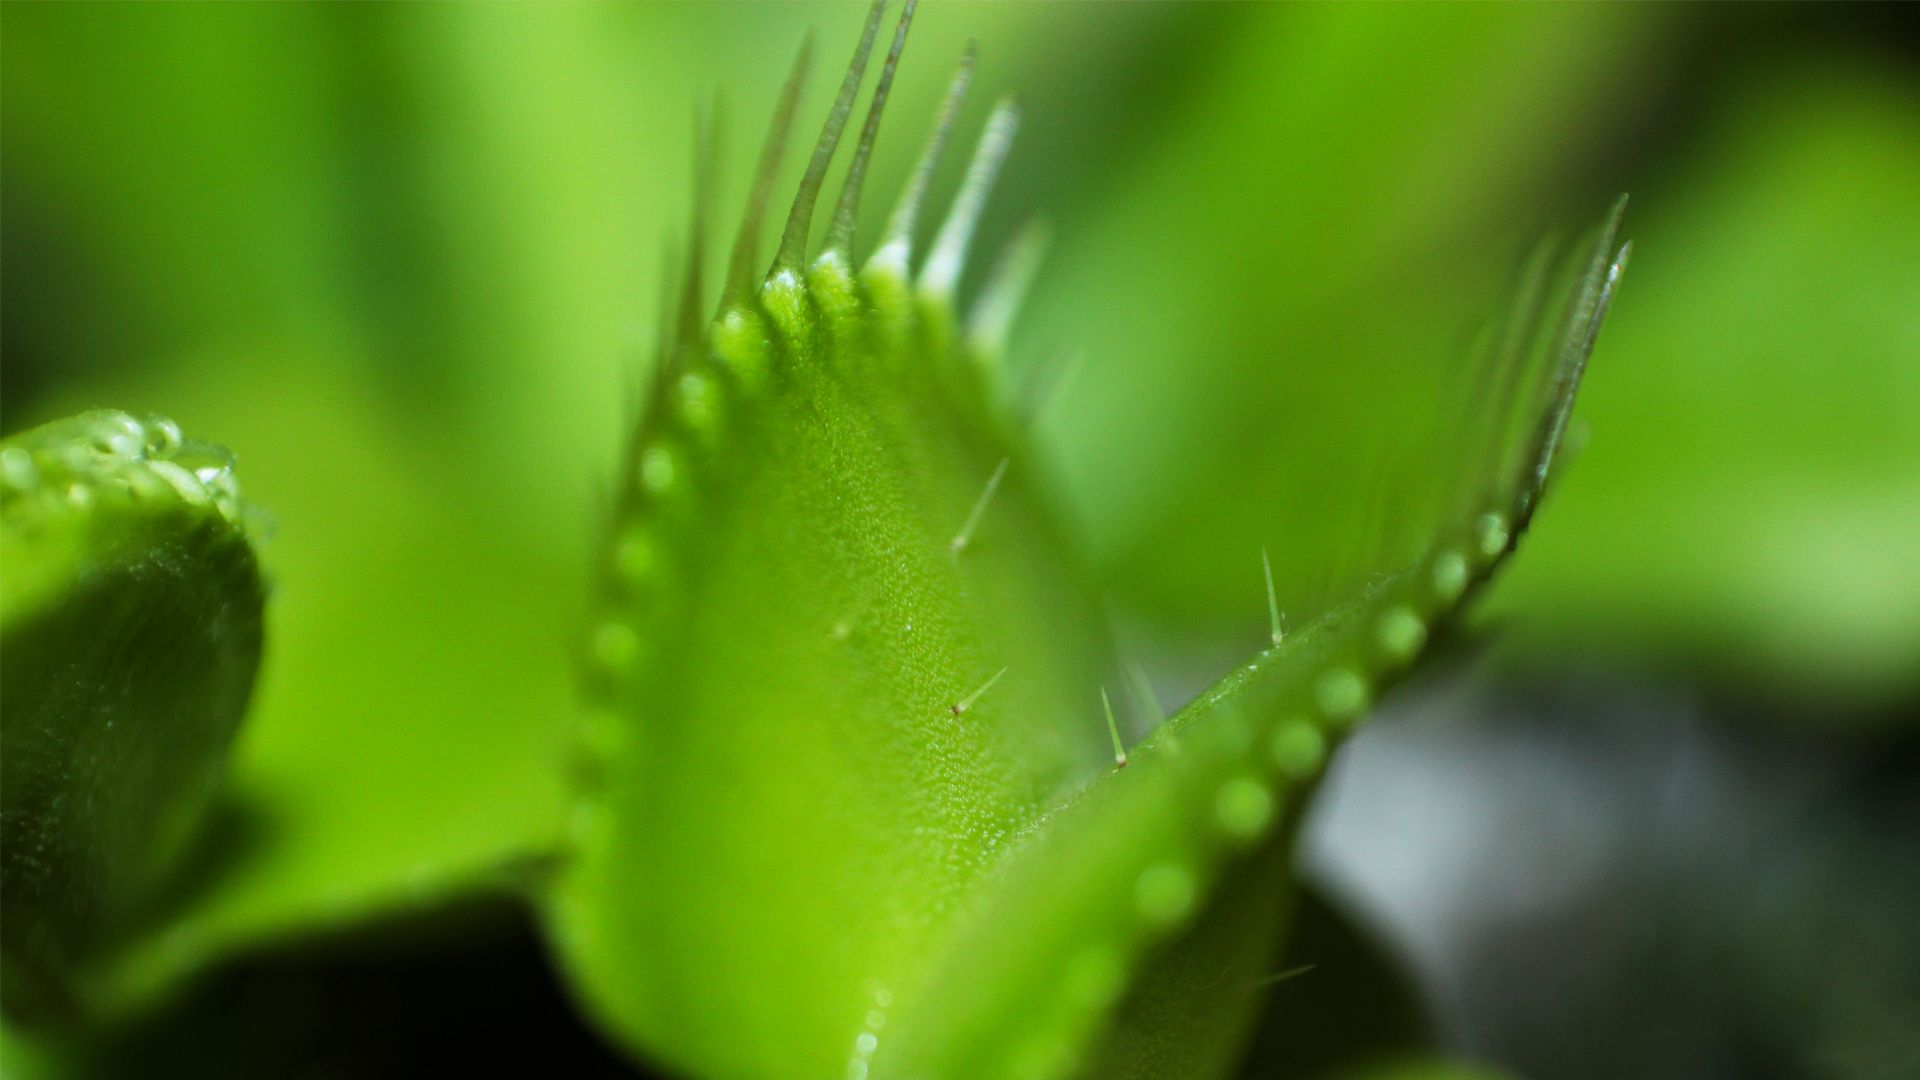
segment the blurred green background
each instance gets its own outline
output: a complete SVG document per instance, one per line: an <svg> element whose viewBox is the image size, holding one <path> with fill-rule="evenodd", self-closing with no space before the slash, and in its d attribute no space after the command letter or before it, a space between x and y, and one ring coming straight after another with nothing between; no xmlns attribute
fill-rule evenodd
<svg viewBox="0 0 1920 1080"><path fill-rule="evenodd" d="M1444 705L1407 710L1349 754L1308 869L1405 967L1446 1045L1528 1075L1899 1075L1920 1050L1891 1018L1920 1016L1920 947L1910 918L1869 934L1853 906L1920 911L1920 235L1920 40L1893 7L928 5L920 11L871 188L897 188L962 42L978 38L984 59L965 125L1017 87L1027 122L983 230L990 242L1037 213L1057 238L1014 339L1009 373L1135 648L1171 689L1196 685L1260 640L1260 548L1272 551L1283 608L1310 609L1361 541L1386 456L1447 407L1432 378L1499 309L1520 255L1537 237L1587 222L1625 190L1636 257L1582 393L1583 448L1488 610L1492 660ZM234 769L236 861L144 961L151 986L231 948L381 912L402 916L540 849L559 824L561 732L572 703L568 640L586 600L587 562L624 425L634 419L666 249L684 242L693 104L723 90L723 208L739 207L752 145L793 46L810 25L829 43L852 39L860 8L841 5L55 6L0 7L0 423L7 432L96 405L159 412L235 449L247 494L272 513L269 657ZM1552 925L1658 927L1660 944L1564 934L1552 949L1487 915L1467 930L1406 897L1452 897L1468 911L1505 911L1595 861L1606 867L1557 892ZM1472 823L1487 837L1517 817L1565 824L1486 869L1403 823L1463 799L1511 813ZM1628 829L1682 758L1709 762L1715 792ZM1552 957L1476 983L1463 960L1545 949ZM1567 990L1577 973L1657 989L1640 996ZM523 1026L567 1023L554 1005L523 1009ZM1565 988L1555 1009L1528 998L1530 983ZM354 994L315 998L351 1014Z"/></svg>

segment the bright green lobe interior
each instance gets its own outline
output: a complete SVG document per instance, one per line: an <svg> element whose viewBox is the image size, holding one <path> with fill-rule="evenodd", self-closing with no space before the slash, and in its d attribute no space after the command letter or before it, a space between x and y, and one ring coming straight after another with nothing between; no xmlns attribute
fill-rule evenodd
<svg viewBox="0 0 1920 1080"><path fill-rule="evenodd" d="M918 977L943 924L1009 837L1113 763L1097 695L1110 661L1103 620L1038 497L1025 453L990 409L980 366L950 348L944 327L894 280L875 281L874 296L825 263L802 289L774 280L743 327L717 334L719 363L689 366L718 396L669 392L642 437L637 493L617 529L606 620L593 637L598 703L587 721L589 791L575 824L576 862L556 894L556 932L601 1019L672 1063L710 1075L845 1075L900 985ZM1002 460L1009 464L961 551L953 544Z"/></svg>

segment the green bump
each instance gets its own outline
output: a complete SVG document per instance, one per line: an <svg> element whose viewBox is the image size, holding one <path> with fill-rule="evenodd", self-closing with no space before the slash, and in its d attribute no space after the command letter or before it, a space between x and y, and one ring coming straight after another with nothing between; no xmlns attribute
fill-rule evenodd
<svg viewBox="0 0 1920 1080"><path fill-rule="evenodd" d="M1253 779L1243 777L1228 781L1217 793L1215 808L1217 818L1222 828L1232 837L1242 840L1252 840L1261 835L1271 821L1274 813L1274 800L1265 787Z"/></svg>
<svg viewBox="0 0 1920 1080"><path fill-rule="evenodd" d="M1296 780L1307 778L1319 770L1326 759L1326 742L1320 731L1304 718L1296 717L1284 722L1274 730L1270 740L1270 750L1275 763L1285 775Z"/></svg>
<svg viewBox="0 0 1920 1080"><path fill-rule="evenodd" d="M594 657L604 670L613 673L628 671L638 657L641 642L633 628L618 620L610 620L601 625L594 636L593 651Z"/></svg>
<svg viewBox="0 0 1920 1080"><path fill-rule="evenodd" d="M678 470L676 457L671 448L664 445L655 445L647 449L642 456L641 470L641 483L647 491L656 495L665 493L674 483Z"/></svg>
<svg viewBox="0 0 1920 1080"><path fill-rule="evenodd" d="M1432 574L1434 590L1442 602L1451 604L1463 595L1469 580L1470 571L1464 556L1455 551L1449 550L1442 553L1434 560Z"/></svg>
<svg viewBox="0 0 1920 1080"><path fill-rule="evenodd" d="M1194 904L1196 885L1192 872L1183 866L1172 862L1160 862L1146 869L1136 881L1135 904L1138 911L1148 922L1161 927L1176 923L1188 914Z"/></svg>
<svg viewBox="0 0 1920 1080"><path fill-rule="evenodd" d="M184 436L177 423L168 418L155 416L149 418L146 427L146 455L150 458L165 459L179 452L184 442Z"/></svg>
<svg viewBox="0 0 1920 1080"><path fill-rule="evenodd" d="M25 494L37 488L39 479L30 454L26 450L16 447L9 447L0 451L0 482L10 494L14 493Z"/></svg>
<svg viewBox="0 0 1920 1080"><path fill-rule="evenodd" d="M1511 538L1510 529L1504 515L1490 512L1482 515L1475 523L1475 531L1480 553L1486 559L1490 560L1496 558L1506 550Z"/></svg>
<svg viewBox="0 0 1920 1080"><path fill-rule="evenodd" d="M1378 625L1377 635L1381 648L1390 658L1403 663L1411 660L1424 646L1427 635L1426 626L1410 608L1398 605L1383 614Z"/></svg>
<svg viewBox="0 0 1920 1080"><path fill-rule="evenodd" d="M789 341L803 341L810 335L813 320L811 310L812 305L802 281L789 270L779 270L768 279L760 295L761 303L780 334Z"/></svg>
<svg viewBox="0 0 1920 1080"><path fill-rule="evenodd" d="M657 551L651 535L644 527L637 526L624 533L616 547L614 557L616 570L620 576L630 582L638 582L651 576L657 566Z"/></svg>
<svg viewBox="0 0 1920 1080"><path fill-rule="evenodd" d="M680 417L689 428L702 433L711 433L718 420L718 397L712 379L703 372L696 370L682 374L677 384L677 391Z"/></svg>
<svg viewBox="0 0 1920 1080"><path fill-rule="evenodd" d="M1368 707L1370 695L1366 682L1354 671L1341 667L1324 672L1315 684L1315 699L1321 710L1330 720L1343 723L1353 721Z"/></svg>
<svg viewBox="0 0 1920 1080"><path fill-rule="evenodd" d="M629 736L628 726L618 714L604 709L593 709L584 714L579 724L578 737L580 748L592 759L597 762L611 761L626 748Z"/></svg>
<svg viewBox="0 0 1920 1080"><path fill-rule="evenodd" d="M820 309L831 317L858 317L859 298L847 265L838 252L829 252L816 261L808 272L808 291Z"/></svg>
<svg viewBox="0 0 1920 1080"><path fill-rule="evenodd" d="M771 352L766 325L755 313L743 308L734 308L720 318L711 328L711 343L714 354L739 376L751 382L758 381L770 368Z"/></svg>

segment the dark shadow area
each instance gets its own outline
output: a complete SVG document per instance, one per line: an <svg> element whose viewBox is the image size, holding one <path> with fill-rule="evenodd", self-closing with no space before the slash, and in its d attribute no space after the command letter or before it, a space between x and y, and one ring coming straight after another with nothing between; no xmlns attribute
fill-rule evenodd
<svg viewBox="0 0 1920 1080"><path fill-rule="evenodd" d="M1880 734L1837 740L1831 718L1603 678L1573 679L1493 692L1462 687L1426 698L1364 732L1341 759L1303 845L1308 874L1380 934L1379 950L1404 956L1449 1048L1528 1077L1581 1079L1626 1076L1664 1078L1902 1077L1920 1075L1920 909L1920 751L1910 713L1840 726ZM1302 1020L1274 1017L1281 1037Z"/></svg>
<svg viewBox="0 0 1920 1080"><path fill-rule="evenodd" d="M488 1074L507 1066L549 1076L645 1078L586 1030L557 980L529 919L502 901L473 907L426 925L397 925L229 967L201 983L179 1003L104 1042L85 1062L88 1076L207 1080L273 1077L320 1080Z"/></svg>

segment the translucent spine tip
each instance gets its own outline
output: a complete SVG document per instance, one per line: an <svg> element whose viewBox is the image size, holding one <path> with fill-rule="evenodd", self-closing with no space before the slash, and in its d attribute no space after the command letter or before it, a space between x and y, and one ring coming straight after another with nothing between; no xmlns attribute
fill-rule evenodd
<svg viewBox="0 0 1920 1080"><path fill-rule="evenodd" d="M1465 449L1460 474L1503 476L1517 421L1518 405L1532 344L1546 315L1544 300L1553 269L1556 245L1550 239L1537 245L1522 268L1517 295L1498 331L1492 351L1476 369L1461 414L1478 418L1484 429L1478 436L1469 431L1460 436ZM1480 511L1488 491L1470 488L1462 492L1462 501L1454 508L1456 520L1464 521Z"/></svg>
<svg viewBox="0 0 1920 1080"><path fill-rule="evenodd" d="M969 711L1006 673L1008 668L1003 667L977 689L957 703L950 707L951 714L957 718Z"/></svg>
<svg viewBox="0 0 1920 1080"><path fill-rule="evenodd" d="M1546 415L1523 514L1530 512L1532 504L1547 484L1549 473L1567 427L1575 397L1600 329L1631 255L1632 245L1630 241L1620 247L1608 265L1596 299L1576 340L1571 342L1557 379L1552 407Z"/></svg>
<svg viewBox="0 0 1920 1080"><path fill-rule="evenodd" d="M912 252L912 237L917 225L919 208L952 130L971 81L975 60L975 46L970 42L962 57L942 104L932 133L891 214L881 242L869 259L870 267L890 270L903 278L907 275Z"/></svg>
<svg viewBox="0 0 1920 1080"><path fill-rule="evenodd" d="M1124 768L1128 763L1128 758L1123 741L1122 741L1106 689L1102 687L1101 696L1106 722L1114 750L1116 768Z"/></svg>
<svg viewBox="0 0 1920 1080"><path fill-rule="evenodd" d="M1624 195L1615 204L1598 237L1582 285L1560 337L1560 348L1547 390L1538 430L1526 460L1530 473L1521 489L1515 528L1524 528L1546 483L1551 464L1565 429L1588 359L1630 253L1630 245L1614 249L1627 201Z"/></svg>
<svg viewBox="0 0 1920 1080"><path fill-rule="evenodd" d="M969 317L968 336L977 351L988 357L998 356L1005 348L1012 326L1046 252L1051 232L1042 221L1029 221L1008 245L995 267Z"/></svg>
<svg viewBox="0 0 1920 1080"><path fill-rule="evenodd" d="M858 209L868 165L884 110L917 4L917 0L907 0L897 25L891 45L882 67L861 133L853 153L825 244L825 251L843 253L850 261L857 222Z"/></svg>
<svg viewBox="0 0 1920 1080"><path fill-rule="evenodd" d="M990 476L982 492L973 505L961 528L950 542L950 551L957 556L968 546L985 512L1002 481L1010 460L1003 457Z"/></svg>
<svg viewBox="0 0 1920 1080"><path fill-rule="evenodd" d="M775 269L800 270L803 265L815 207L828 169L852 109L873 45L885 6L884 0L875 0L870 6L860 41L850 62L838 94L818 139L792 206L774 263Z"/></svg>
<svg viewBox="0 0 1920 1080"><path fill-rule="evenodd" d="M1151 680L1137 661L1129 660L1125 665L1131 694L1134 698L1136 707L1144 713L1149 720L1151 727L1156 727L1166 719L1166 711L1154 689Z"/></svg>
<svg viewBox="0 0 1920 1080"><path fill-rule="evenodd" d="M813 40L810 32L798 52L788 78L783 87L758 160L747 204L730 258L727 281L722 298L723 305L730 305L746 299L752 293L760 230L786 144L791 132L801 92L810 63Z"/></svg>
<svg viewBox="0 0 1920 1080"><path fill-rule="evenodd" d="M951 295L963 270L974 230L1017 131L1020 115L1018 105L1011 99L1003 99L992 111L960 190L937 236L919 280L921 289L935 295Z"/></svg>
<svg viewBox="0 0 1920 1080"><path fill-rule="evenodd" d="M1270 634L1272 646L1278 647L1284 643L1284 631L1280 614L1268 550L1263 547L1261 552L1268 610L1270 618Z"/></svg>

